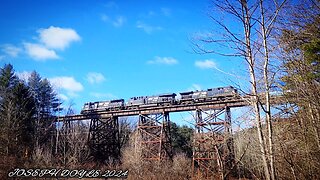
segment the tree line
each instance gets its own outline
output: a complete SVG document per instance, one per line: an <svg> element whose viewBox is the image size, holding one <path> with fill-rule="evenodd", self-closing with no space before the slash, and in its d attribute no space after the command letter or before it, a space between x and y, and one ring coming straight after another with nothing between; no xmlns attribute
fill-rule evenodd
<svg viewBox="0 0 320 180"><path fill-rule="evenodd" d="M53 88L48 79L42 78L37 72L33 71L27 81L19 79L11 64L5 64L0 70L0 150L0 154L2 161L1 166L9 165L16 161L22 162L29 159L36 148L46 146L52 145L51 132L55 127L52 117L60 110L59 106L61 105Z"/></svg>
<svg viewBox="0 0 320 180"><path fill-rule="evenodd" d="M35 167L42 168L54 167L81 168L104 167L108 164L101 164L94 159L90 152L90 148L88 142L89 124L80 122L62 123L55 122L54 117L63 112L62 103L58 98L58 96L48 79L42 77L34 70L26 80L20 79L11 64L7 64L0 68L0 178L7 179L7 173L15 167L24 168L31 168ZM172 122L170 131L172 139L172 147L174 155L185 154L188 158L192 158L192 128L185 126L180 126ZM120 142L123 154L128 145L129 141L135 133L135 128L125 119L119 121ZM68 107L67 114L72 113L72 107ZM124 161L124 159L118 161Z"/></svg>

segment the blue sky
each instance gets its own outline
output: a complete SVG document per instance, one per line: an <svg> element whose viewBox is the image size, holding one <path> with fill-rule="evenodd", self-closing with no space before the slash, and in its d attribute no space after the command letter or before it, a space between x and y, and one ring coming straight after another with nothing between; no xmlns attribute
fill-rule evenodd
<svg viewBox="0 0 320 180"><path fill-rule="evenodd" d="M81 106L88 101L107 100L121 98L128 99L133 96L148 95L171 92L177 93L189 90L204 89L222 86L241 84L243 80L229 74L242 75L245 71L245 67L241 61L212 54L199 55L193 52L191 40L194 35L216 30L207 14L209 7L210 1L206 0L196 1L139 1L77 0L41 0L0 0L0 64L12 63L19 77L28 77L31 71L35 70L43 77L48 78L55 87L66 107L72 101L76 110L80 112Z"/></svg>

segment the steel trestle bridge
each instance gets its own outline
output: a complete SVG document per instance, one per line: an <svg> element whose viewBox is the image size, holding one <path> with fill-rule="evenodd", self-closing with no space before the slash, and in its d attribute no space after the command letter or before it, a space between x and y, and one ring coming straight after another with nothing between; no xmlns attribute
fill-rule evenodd
<svg viewBox="0 0 320 180"><path fill-rule="evenodd" d="M132 109L105 111L96 111L84 114L56 117L55 121L69 124L73 121L86 120L90 120L90 124L88 142L92 155L102 159L120 159L119 127L118 118L128 116L138 116L139 119L137 127L138 137L135 142L140 150L142 159L155 160L159 161L172 158L170 127L170 121L169 114L174 112L195 111L195 126L193 140L193 160L192 167L193 177L203 177L212 178L215 174L224 172L234 164L234 157L233 142L231 136L231 108L241 107L250 105L250 96L234 96L232 97L226 97L214 100L210 100L180 104L166 104L165 106L143 107Z"/></svg>

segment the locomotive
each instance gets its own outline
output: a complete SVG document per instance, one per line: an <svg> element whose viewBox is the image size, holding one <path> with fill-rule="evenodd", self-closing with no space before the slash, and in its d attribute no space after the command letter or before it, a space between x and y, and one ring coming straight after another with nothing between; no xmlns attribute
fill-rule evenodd
<svg viewBox="0 0 320 180"><path fill-rule="evenodd" d="M86 114L92 112L98 111L113 110L120 110L124 109L124 99L115 99L117 100L105 101L93 102L89 102L85 103L80 113L82 114Z"/></svg>
<svg viewBox="0 0 320 180"><path fill-rule="evenodd" d="M119 99L108 101L89 102L85 103L81 111L81 114L84 114L101 111L106 111L125 110L136 109L145 107L168 106L178 104L192 104L196 102L215 101L213 100L219 101L238 96L237 89L231 86L225 87L211 88L206 90L194 91L183 92L179 93L181 98L179 99L175 97L178 96L174 93L169 93L157 95L147 96L142 96L132 97L125 103L124 99Z"/></svg>
<svg viewBox="0 0 320 180"><path fill-rule="evenodd" d="M224 100L225 98L232 97L238 95L237 89L231 86L229 86L225 87L211 88L210 89L198 91L192 91L180 93L181 97L180 102L183 104L187 103L186 102L190 103L207 101L208 100Z"/></svg>

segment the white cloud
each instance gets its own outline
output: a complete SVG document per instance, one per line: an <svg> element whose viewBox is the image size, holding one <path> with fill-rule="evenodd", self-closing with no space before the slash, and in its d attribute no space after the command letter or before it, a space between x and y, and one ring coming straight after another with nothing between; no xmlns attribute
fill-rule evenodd
<svg viewBox="0 0 320 180"><path fill-rule="evenodd" d="M116 99L118 98L114 95L110 93L104 93L92 92L91 91L90 96L96 97L94 98L99 98L112 99Z"/></svg>
<svg viewBox="0 0 320 180"><path fill-rule="evenodd" d="M22 49L10 44L6 44L4 45L3 46L2 51L7 55L9 55L11 57L17 57L20 52L22 52Z"/></svg>
<svg viewBox="0 0 320 180"><path fill-rule="evenodd" d="M63 50L69 46L72 42L78 41L81 39L79 35L78 35L76 31L70 28L63 28L51 26L49 28L45 29L40 29L38 30L39 34L40 42L42 42L46 47L54 49L58 49Z"/></svg>
<svg viewBox="0 0 320 180"><path fill-rule="evenodd" d="M62 93L58 94L58 98L64 101L66 101L70 99L64 94L60 94Z"/></svg>
<svg viewBox="0 0 320 180"><path fill-rule="evenodd" d="M47 48L39 44L29 43L24 43L24 46L27 54L31 57L36 60L56 59L60 58L59 57L54 50L47 49Z"/></svg>
<svg viewBox="0 0 320 180"><path fill-rule="evenodd" d="M26 82L28 81L29 77L30 77L32 72L24 71L20 72L16 72L16 74L18 77L20 79Z"/></svg>
<svg viewBox="0 0 320 180"><path fill-rule="evenodd" d="M121 27L124 23L126 20L123 16L118 16L120 17L117 17L113 23L114 26L117 27Z"/></svg>
<svg viewBox="0 0 320 180"><path fill-rule="evenodd" d="M178 61L175 59L171 57L160 57L156 56L154 60L147 61L148 64L162 64L171 65L178 64Z"/></svg>
<svg viewBox="0 0 320 180"><path fill-rule="evenodd" d="M74 97L72 98L76 97L80 97L79 96L76 92L72 91L67 91L67 95L70 97Z"/></svg>
<svg viewBox="0 0 320 180"><path fill-rule="evenodd" d="M211 60L204 60L202 61L197 61L195 62L195 66L202 69L207 69L216 68L216 63Z"/></svg>
<svg viewBox="0 0 320 180"><path fill-rule="evenodd" d="M23 48L22 48L9 44L0 45L0 47L5 54L0 56L0 60L7 57L16 57L22 52L27 54L33 59L37 60L42 61L49 59L60 59L55 50L63 50L69 46L73 42L78 41L81 39L75 30L68 28L63 28L51 26L46 29L38 29L39 36L35 39L39 41L33 43L27 42L23 42Z"/></svg>
<svg viewBox="0 0 320 180"><path fill-rule="evenodd" d="M84 90L83 89L83 87L81 83L76 81L74 78L75 77L67 76L62 76L58 77L50 78L49 80L54 87L58 89L63 89L67 91L69 92L67 93L74 94L76 92Z"/></svg>
<svg viewBox="0 0 320 180"><path fill-rule="evenodd" d="M101 18L102 21L111 23L114 27L119 27L124 26L122 25L126 22L126 18L123 16L119 16L115 18L112 18L106 15L107 14L103 14L102 13Z"/></svg>
<svg viewBox="0 0 320 180"><path fill-rule="evenodd" d="M147 33L150 34L154 31L158 30L162 30L162 27L158 26L152 26L144 23L140 21L139 22L138 20L137 25L136 27L143 30Z"/></svg>
<svg viewBox="0 0 320 180"><path fill-rule="evenodd" d="M109 21L110 18L105 14L102 14L101 16L101 20L105 22Z"/></svg>
<svg viewBox="0 0 320 180"><path fill-rule="evenodd" d="M104 78L103 74L94 72L90 72L87 74L87 78L86 78L89 83L93 84L97 83L101 83L101 82L105 81L105 76Z"/></svg>

